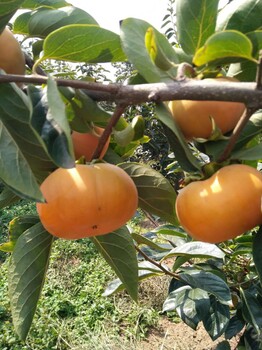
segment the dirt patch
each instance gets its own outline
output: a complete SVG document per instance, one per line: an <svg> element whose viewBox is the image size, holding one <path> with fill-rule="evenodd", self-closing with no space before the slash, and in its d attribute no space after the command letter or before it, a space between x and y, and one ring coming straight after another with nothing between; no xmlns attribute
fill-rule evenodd
<svg viewBox="0 0 262 350"><path fill-rule="evenodd" d="M149 333L147 339L143 341L137 345L136 350L215 350L217 345L225 339L222 337L213 342L202 325L195 331L182 322L178 323L171 322L166 318L161 319L157 328L152 328ZM236 348L237 341L234 339L230 341L232 350Z"/></svg>

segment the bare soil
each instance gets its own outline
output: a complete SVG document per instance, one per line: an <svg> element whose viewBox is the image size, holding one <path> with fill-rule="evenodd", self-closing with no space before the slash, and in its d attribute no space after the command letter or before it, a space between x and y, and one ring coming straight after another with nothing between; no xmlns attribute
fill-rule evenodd
<svg viewBox="0 0 262 350"><path fill-rule="evenodd" d="M213 342L202 325L195 331L182 322L178 323L170 322L167 318L163 318L159 323L158 328L152 328L149 333L147 339L143 341L138 345L137 344L136 350L215 350L218 344L226 339L222 337ZM230 340L231 350L236 349L237 340L235 339Z"/></svg>

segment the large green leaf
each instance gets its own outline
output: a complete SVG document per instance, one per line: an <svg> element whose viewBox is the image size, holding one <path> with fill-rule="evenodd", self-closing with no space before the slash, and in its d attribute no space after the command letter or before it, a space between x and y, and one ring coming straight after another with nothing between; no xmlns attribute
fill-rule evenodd
<svg viewBox="0 0 262 350"><path fill-rule="evenodd" d="M20 339L25 340L29 331L37 305L45 278L46 271L48 266L49 258L53 237L45 231L40 222L27 230L18 238L13 254L12 253L9 269L9 290L13 323L16 331L20 338Z"/></svg>
<svg viewBox="0 0 262 350"><path fill-rule="evenodd" d="M18 9L19 9L24 0L10 0L8 1L4 0L0 0L0 33L2 30L10 20Z"/></svg>
<svg viewBox="0 0 262 350"><path fill-rule="evenodd" d="M215 28L217 13L218 6L219 0L176 0L176 17L177 33L178 41L184 51L188 54L194 54L205 42L214 32Z"/></svg>
<svg viewBox="0 0 262 350"><path fill-rule="evenodd" d="M262 12L262 2L259 0L233 0L219 12L216 29L217 31L221 31L229 29L234 29L246 33L253 31L262 27L262 18L260 15Z"/></svg>
<svg viewBox="0 0 262 350"><path fill-rule="evenodd" d="M164 103L158 103L156 107L156 114L158 118L167 128L165 128L165 133L168 139L171 149L174 153L176 159L182 168L186 171L199 171L201 167L199 161L195 157L190 149L188 144L182 134L182 133L172 117L171 113L168 109Z"/></svg>
<svg viewBox="0 0 262 350"><path fill-rule="evenodd" d="M123 49L126 54L128 59L145 79L147 82L152 83L163 81L170 82L176 75L176 69L172 65L179 63L178 57L175 51L164 35L160 33L148 23L142 20L131 18L127 18L121 24L121 33L120 35ZM148 38L148 32L151 36L151 39Z"/></svg>
<svg viewBox="0 0 262 350"><path fill-rule="evenodd" d="M209 37L202 47L200 47L194 55L193 62L196 66L200 66L211 63L222 64L226 64L230 63L239 62L245 59L251 61L256 62L255 58L252 57L252 44L250 40L247 36L240 32L235 30L228 30L216 33Z"/></svg>
<svg viewBox="0 0 262 350"><path fill-rule="evenodd" d="M138 292L138 263L136 255L136 251L134 245L133 240L127 228L125 226L109 234L101 236L93 237L92 240L101 254L107 262L113 269L119 278L131 297L136 301Z"/></svg>
<svg viewBox="0 0 262 350"><path fill-rule="evenodd" d="M99 63L109 62L124 61L126 58L122 50L119 35L96 25L78 24L74 25L69 25L56 30L47 36L43 44L44 55L41 59L49 59L64 60L74 62Z"/></svg>
<svg viewBox="0 0 262 350"><path fill-rule="evenodd" d="M187 282L190 286L194 288L198 288L202 289L215 296L222 304L229 305L232 303L231 298L230 290L228 286L225 281L216 275L209 272L203 271L197 272L193 271L191 272L183 273L179 274L182 281Z"/></svg>
<svg viewBox="0 0 262 350"><path fill-rule="evenodd" d="M51 163L44 151L40 142L36 134L30 124L32 110L32 106L28 97L14 84L0 84L0 93L1 97L0 102L0 156L1 160L0 165L0 177L6 185L13 189L17 193L30 198L41 200L42 196L37 181L44 177L47 169L42 168L43 162L47 162L48 167L50 170Z"/></svg>
<svg viewBox="0 0 262 350"><path fill-rule="evenodd" d="M148 166L137 163L128 163L122 163L118 165L126 171L133 180L137 188L139 197L139 207L152 214L159 216L163 220L176 224L177 220L175 210L176 193L174 189L167 179L162 175Z"/></svg>
<svg viewBox="0 0 262 350"><path fill-rule="evenodd" d="M68 6L63 8L55 10L53 9L47 9L45 8L32 12L28 23L28 34L32 36L45 37L49 34L55 30L68 25L75 24L87 24L98 25L95 19L82 9L72 6Z"/></svg>

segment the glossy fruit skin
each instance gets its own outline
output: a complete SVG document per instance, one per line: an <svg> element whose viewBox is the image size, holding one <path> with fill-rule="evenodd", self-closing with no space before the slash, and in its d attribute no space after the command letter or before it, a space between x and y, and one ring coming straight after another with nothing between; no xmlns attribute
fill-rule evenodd
<svg viewBox="0 0 262 350"><path fill-rule="evenodd" d="M24 75L25 73L25 58L20 46L20 45L10 30L6 27L0 35L0 68L4 70L7 74L11 74Z"/></svg>
<svg viewBox="0 0 262 350"><path fill-rule="evenodd" d="M136 187L133 181L125 171L114 165L106 163L99 163L90 165L77 164L75 168L69 169L58 168L46 178L40 187L46 201L46 203L37 203L37 210L41 221L46 230L51 234L58 237L66 239L77 239L107 234L123 226L134 214L138 205L138 195Z"/></svg>
<svg viewBox="0 0 262 350"><path fill-rule="evenodd" d="M254 168L241 164L233 164L222 168L206 180L193 182L188 185L179 192L176 203L176 213L181 225L194 239L212 243L218 243L238 236L262 223L261 203L262 191L262 174Z"/></svg>
<svg viewBox="0 0 262 350"><path fill-rule="evenodd" d="M72 138L75 156L76 159L78 159L82 156L84 156L86 160L86 161L90 162L92 159L93 154L96 149L99 142L100 137L105 129L95 126L93 132L87 133L81 133L74 131L73 131L71 136ZM108 138L107 142L106 142L100 155L99 159L102 159L107 151L110 142L110 138Z"/></svg>
<svg viewBox="0 0 262 350"><path fill-rule="evenodd" d="M210 138L212 131L212 124L210 116L213 118L217 126L221 131L224 134L234 129L245 109L245 104L237 102L213 101L204 101L182 100L178 100L176 101L170 101L168 105L171 111L173 117L187 141L191 141L195 138L202 138L206 139ZM219 78L213 79L205 79L205 82L219 82L232 81L232 79L226 78Z"/></svg>

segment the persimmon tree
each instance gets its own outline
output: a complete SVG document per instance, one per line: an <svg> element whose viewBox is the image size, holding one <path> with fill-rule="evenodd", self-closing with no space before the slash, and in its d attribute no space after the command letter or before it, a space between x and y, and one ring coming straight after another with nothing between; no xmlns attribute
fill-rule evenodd
<svg viewBox="0 0 262 350"><path fill-rule="evenodd" d="M233 164L243 164L259 169L261 156L262 102L262 65L259 53L262 48L262 0L234 0L220 10L218 0L178 0L172 2L176 16L176 43L172 43L149 23L135 18L124 19L117 34L100 27L92 15L61 0L14 0L10 2L0 1L0 28L2 32L11 20L13 33L22 35L25 41L33 38L32 57L27 57L27 75L14 75L2 70L0 77L0 178L4 186L0 195L1 209L23 198L41 203L45 200L40 187L44 180L58 168L75 168L75 161L85 163L85 158L75 159L71 134L75 131L85 133L97 126L104 129L90 162L101 161L116 165L125 171L135 184L139 198L138 207L147 213L160 219L162 224L146 234L138 235L125 226L101 236L90 237L99 251L118 276L105 290L105 297L124 288L136 301L139 281L166 273L171 278L167 299L163 306L163 312L176 311L184 322L195 330L201 321L213 341L223 334L228 339L240 334L239 345L251 350L261 346L260 334L262 325L262 289L261 285L262 263L261 258L262 240L261 229L257 226L227 241L214 240L217 244L193 240L180 225L175 208L178 192L190 182L205 180L214 175L217 170ZM9 280L9 291L14 328L21 339L27 338L44 282L54 236L45 230L38 216L14 217L9 226L9 241L1 245L0 249L10 253ZM173 100L241 102L246 106L245 110L234 128L223 134L210 114L212 133L207 139L186 139L166 103ZM141 104L146 102L155 103L155 115L161 123L174 158L167 169L181 173L180 187L175 189L163 175L146 164L130 162L129 158L139 146L148 140L144 133L145 128L140 116L127 121L124 114L128 106ZM81 64L128 62L134 67L134 73L127 84L102 84L82 79L66 79L54 71L49 75L44 68L46 63L55 61ZM101 107L100 101L114 102L114 112L110 113ZM103 160L99 159L110 136L112 140ZM234 77L237 81L218 81L205 78ZM224 349L230 348L226 339L220 346ZM242 220L241 215L235 217L232 209L232 220ZM171 267L164 264L167 259L174 261ZM245 182L238 186L245 194ZM251 210L245 200L244 212ZM238 182L237 170L234 175Z"/></svg>

